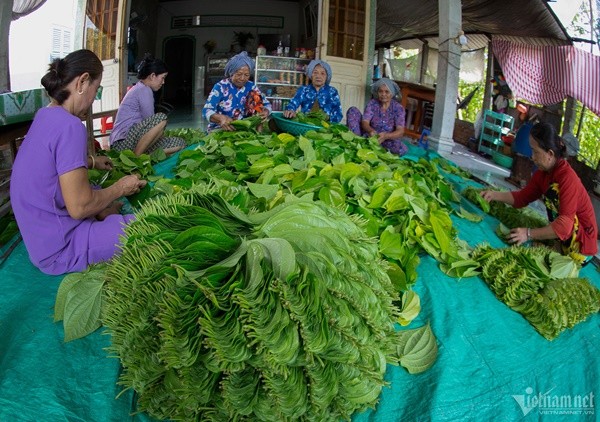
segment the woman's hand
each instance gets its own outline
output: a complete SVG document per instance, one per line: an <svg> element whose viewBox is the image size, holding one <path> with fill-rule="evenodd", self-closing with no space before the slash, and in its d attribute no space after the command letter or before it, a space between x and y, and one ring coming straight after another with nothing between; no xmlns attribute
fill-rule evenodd
<svg viewBox="0 0 600 422"><path fill-rule="evenodd" d="M136 193L139 193L142 188L147 184L146 180L139 179L139 175L135 174L133 175L129 175L125 176L118 180L115 184L118 185L122 193L121 197L122 196L129 196Z"/></svg>
<svg viewBox="0 0 600 422"><path fill-rule="evenodd" d="M389 133L387 132L382 132L377 134L375 131L375 134L378 138L378 141L380 144L389 139ZM370 135L373 136L375 136L374 135Z"/></svg>
<svg viewBox="0 0 600 422"><path fill-rule="evenodd" d="M286 110L283 112L283 116L286 118L292 119L293 118L296 116L296 112L292 110Z"/></svg>
<svg viewBox="0 0 600 422"><path fill-rule="evenodd" d="M230 123L234 120L230 117L222 114L214 114L213 116L216 121L223 130L230 131L235 131L235 128Z"/></svg>
<svg viewBox="0 0 600 422"><path fill-rule="evenodd" d="M520 227L522 228L517 228L511 229L509 234L507 237L508 242L516 245L520 245L528 241L529 239L528 234L528 230L529 229L525 228Z"/></svg>
<svg viewBox="0 0 600 422"><path fill-rule="evenodd" d="M263 110L259 112L259 116L260 115L263 122L267 120L270 114L270 111L267 109L263 109Z"/></svg>
<svg viewBox="0 0 600 422"><path fill-rule="evenodd" d="M109 157L103 156L95 156L94 159L94 164L95 164L94 168L100 170L111 170L113 169L113 165L112 161Z"/></svg>
<svg viewBox="0 0 600 422"><path fill-rule="evenodd" d="M107 216L117 214L119 214L123 204L122 202L115 201L112 203L106 208L96 215L96 219L100 221L104 220Z"/></svg>
<svg viewBox="0 0 600 422"><path fill-rule="evenodd" d="M480 194L482 198L488 202L499 200L497 198L498 191L489 190L485 190L480 193Z"/></svg>

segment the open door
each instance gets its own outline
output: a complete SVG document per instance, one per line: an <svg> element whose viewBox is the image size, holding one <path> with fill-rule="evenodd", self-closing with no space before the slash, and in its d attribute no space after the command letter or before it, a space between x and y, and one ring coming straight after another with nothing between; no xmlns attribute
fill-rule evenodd
<svg viewBox="0 0 600 422"><path fill-rule="evenodd" d="M120 64L124 60L125 50L122 45L126 42L124 35L125 31L126 0L87 0L84 30L84 44L86 48L95 52L102 61L104 69L101 85L102 89L92 107L94 114L116 111L120 102L122 82L124 78Z"/></svg>
<svg viewBox="0 0 600 422"><path fill-rule="evenodd" d="M350 106L356 106L362 110L365 104L365 96L369 66L368 45L371 0L322 0L320 32L319 57L330 64L333 75L331 83L339 92L344 114Z"/></svg>

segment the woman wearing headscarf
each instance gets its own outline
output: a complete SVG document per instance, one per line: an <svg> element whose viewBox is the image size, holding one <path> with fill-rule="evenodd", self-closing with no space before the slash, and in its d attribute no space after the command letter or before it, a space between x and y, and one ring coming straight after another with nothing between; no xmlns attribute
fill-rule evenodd
<svg viewBox="0 0 600 422"><path fill-rule="evenodd" d="M289 102L283 114L286 118L294 118L299 107L303 113L318 110L323 110L329 117L329 121L335 123L342 121L342 108L338 90L330 85L332 75L331 68L328 63L320 60L313 60L307 65L306 74L310 80L310 84L300 87L293 98Z"/></svg>
<svg viewBox="0 0 600 422"><path fill-rule="evenodd" d="M395 99L400 93L400 88L395 82L387 78L381 78L372 84L371 90L373 97L367 105L363 114L355 107L351 107L347 113L347 122L348 126L355 134L365 136L377 136L379 144L394 154L403 155L408 151L408 147L402 142L401 138L404 134L405 116L405 111L401 104Z"/></svg>
<svg viewBox="0 0 600 422"><path fill-rule="evenodd" d="M128 90L119 107L115 119L114 128L110 136L111 149L119 151L131 150L137 155L144 153L150 153L157 149L163 149L166 154L173 154L186 146L185 140L178 137L164 137L163 134L168 122L166 114L161 112L155 113L155 102L154 93L161 89L168 74L167 66L161 59L155 58L147 53L139 65L137 76L139 80L132 88Z"/></svg>
<svg viewBox="0 0 600 422"><path fill-rule="evenodd" d="M232 131L236 129L231 125L232 120L237 120L257 114L261 115L265 119L270 115L271 105L255 84L250 80L254 67L254 60L248 56L247 52L243 51L230 59L225 67L225 78L215 84L208 97L203 109L203 114L209 123L208 132L218 129Z"/></svg>

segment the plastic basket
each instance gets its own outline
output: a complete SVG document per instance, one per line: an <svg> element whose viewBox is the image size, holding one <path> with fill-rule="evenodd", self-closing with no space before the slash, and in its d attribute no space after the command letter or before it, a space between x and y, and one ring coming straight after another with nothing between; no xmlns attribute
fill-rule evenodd
<svg viewBox="0 0 600 422"><path fill-rule="evenodd" d="M281 112L272 112L272 117L275 122L277 126L281 131L289 133L293 135L301 135L311 130L319 130L323 127L294 121L285 118Z"/></svg>
<svg viewBox="0 0 600 422"><path fill-rule="evenodd" d="M493 161L500 165L501 166L506 168L509 169L512 167L513 162L513 158L495 151L492 153Z"/></svg>

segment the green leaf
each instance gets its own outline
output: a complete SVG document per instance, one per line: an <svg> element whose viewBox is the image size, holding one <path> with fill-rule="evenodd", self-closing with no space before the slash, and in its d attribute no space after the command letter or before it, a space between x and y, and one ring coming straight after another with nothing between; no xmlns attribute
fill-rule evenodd
<svg viewBox="0 0 600 422"><path fill-rule="evenodd" d="M552 252L549 257L550 259L550 277L555 279L568 278L577 278L579 274L580 267L571 257L567 256L561 254L556 252Z"/></svg>
<svg viewBox="0 0 600 422"><path fill-rule="evenodd" d="M261 245L266 253L265 257L269 260L272 265L275 276L283 280L287 280L296 270L296 259L294 250L290 243L287 240L278 238L265 238L263 239L256 239L248 242L250 244L255 243Z"/></svg>
<svg viewBox="0 0 600 422"><path fill-rule="evenodd" d="M410 290L405 292L402 297L402 306L398 321L402 326L406 326L416 318L420 312L421 309L420 304L420 298L414 291Z"/></svg>
<svg viewBox="0 0 600 422"><path fill-rule="evenodd" d="M460 205L459 212L457 212L458 217L459 216L473 222L479 222L483 220L483 217L474 213L472 213L468 211L461 206Z"/></svg>
<svg viewBox="0 0 600 422"><path fill-rule="evenodd" d="M75 280L68 280L66 288L66 296L64 302L63 323L65 338L66 342L83 337L91 333L101 326L101 322L100 318L101 314L102 289L105 281L105 266L100 266L83 273L79 273L79 277L74 275Z"/></svg>
<svg viewBox="0 0 600 422"><path fill-rule="evenodd" d="M409 283L405 271L401 267L394 262L389 262L389 267L387 271L388 276L389 276L393 286L398 292L403 291L407 291Z"/></svg>
<svg viewBox="0 0 600 422"><path fill-rule="evenodd" d="M439 210L435 210L430 212L430 223L442 253L449 254L450 252L451 239L449 235L450 230L451 226L451 221L447 215L446 211Z"/></svg>
<svg viewBox="0 0 600 422"><path fill-rule="evenodd" d="M400 341L397 347L400 364L407 369L409 373L413 374L423 372L433 365L437 357L438 349L436 339L429 324L419 328L410 330L404 330L399 332Z"/></svg>
<svg viewBox="0 0 600 422"><path fill-rule="evenodd" d="M122 163L132 168L137 168L138 166L138 164L128 157L128 154L124 152L122 152L119 157Z"/></svg>
<svg viewBox="0 0 600 422"><path fill-rule="evenodd" d="M402 246L402 239L400 234L394 232L393 227L389 226L381 233L379 243L379 247L381 254L389 258L401 260L403 258L404 252Z"/></svg>
<svg viewBox="0 0 600 422"><path fill-rule="evenodd" d="M267 200L270 200L274 198L279 190L279 185L267 184L262 184L246 182L249 189L252 194L258 198L263 198Z"/></svg>

